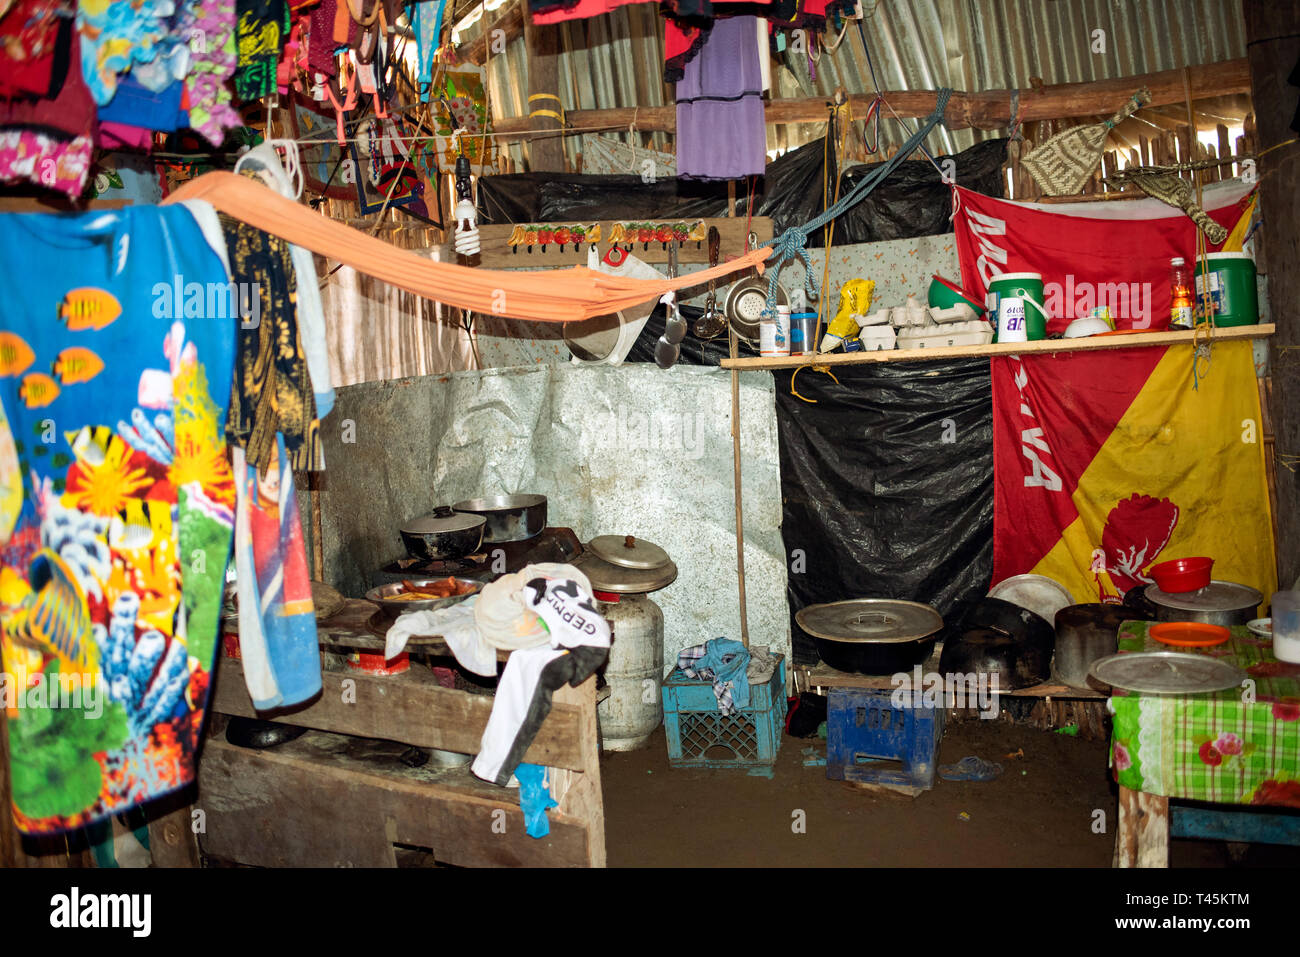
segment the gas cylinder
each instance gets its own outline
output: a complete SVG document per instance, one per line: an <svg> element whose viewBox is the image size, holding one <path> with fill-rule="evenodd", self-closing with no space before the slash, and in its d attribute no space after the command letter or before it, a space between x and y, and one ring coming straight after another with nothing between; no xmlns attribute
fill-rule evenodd
<svg viewBox="0 0 1300 957"><path fill-rule="evenodd" d="M644 594L623 594L615 601L601 601L601 609L612 628L611 648L604 674L611 695L598 705L598 718L604 750L631 751L644 746L663 720L661 692L663 673L664 638L664 618L660 607Z"/></svg>

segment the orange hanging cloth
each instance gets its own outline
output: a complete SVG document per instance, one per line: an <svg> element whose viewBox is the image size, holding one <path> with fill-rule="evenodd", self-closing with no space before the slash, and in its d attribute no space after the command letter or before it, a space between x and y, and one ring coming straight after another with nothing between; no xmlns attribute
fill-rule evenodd
<svg viewBox="0 0 1300 957"><path fill-rule="evenodd" d="M541 272L489 270L433 261L326 218L252 180L229 172L213 171L184 184L165 199L164 204L198 199L237 219L418 296L477 313L548 322L576 321L608 314L653 300L672 290L694 286L755 267L761 274L764 262L773 251L769 246L750 251L733 261L673 279L645 280L622 278L581 267Z"/></svg>

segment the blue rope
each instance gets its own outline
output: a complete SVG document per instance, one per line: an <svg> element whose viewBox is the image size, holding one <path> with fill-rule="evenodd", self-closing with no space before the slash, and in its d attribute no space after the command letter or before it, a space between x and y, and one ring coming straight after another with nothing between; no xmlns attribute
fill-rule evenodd
<svg viewBox="0 0 1300 957"><path fill-rule="evenodd" d="M936 108L907 140L895 155L877 167L849 192L808 223L797 227L792 227L763 245L773 247L774 253L770 260L768 294L764 314L769 316L775 312L779 273L786 262L797 257L803 262L805 269L805 287L815 301L819 295L819 289L806 248L808 236L845 212L863 199L891 174L908 157L918 148L932 129L942 121L952 90L942 87L937 94Z"/></svg>

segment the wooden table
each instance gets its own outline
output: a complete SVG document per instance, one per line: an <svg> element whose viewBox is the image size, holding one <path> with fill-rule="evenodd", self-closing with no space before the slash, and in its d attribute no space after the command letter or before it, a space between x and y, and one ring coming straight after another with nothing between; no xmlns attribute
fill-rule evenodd
<svg viewBox="0 0 1300 957"><path fill-rule="evenodd" d="M526 836L518 792L475 779L468 768L406 767L397 758L409 746L475 755L495 698L443 687L425 664L413 662L407 673L384 676L350 669L324 670L322 694L304 707L272 713L254 712L239 660L223 656L216 673L212 709L218 714L260 718L312 729L301 737L265 751L232 746L221 736L208 737L200 764L197 809L203 813L202 851L211 857L261 866L395 866L397 849L408 847L429 850L438 862L466 866L605 866L605 848L594 676L577 688L564 687L554 694L554 706L523 760L551 768L551 790L560 805L549 812L550 834L541 840ZM375 609L369 602L351 601L343 612L319 626L322 649L338 652L352 645L370 649L375 638L364 626Z"/></svg>

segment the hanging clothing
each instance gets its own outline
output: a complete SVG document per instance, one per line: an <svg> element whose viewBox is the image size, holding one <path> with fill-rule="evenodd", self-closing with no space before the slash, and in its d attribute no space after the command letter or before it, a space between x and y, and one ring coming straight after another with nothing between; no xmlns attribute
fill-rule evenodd
<svg viewBox="0 0 1300 957"><path fill-rule="evenodd" d="M296 280L287 242L224 215L222 219L234 285L257 311L239 324L234 384L231 394L227 426L230 444L244 448L248 463L263 473L276 462L277 433L282 433L293 470L318 470L323 466L322 446L311 381L298 330Z"/></svg>
<svg viewBox="0 0 1300 957"><path fill-rule="evenodd" d="M232 105L232 95L227 81L234 75L237 66L236 29L237 21L235 0L193 0L188 6L183 30L187 36L197 30L201 41L192 52L190 72L186 80L190 127L215 147L222 144L226 130L243 126L243 121Z"/></svg>
<svg viewBox="0 0 1300 957"><path fill-rule="evenodd" d="M335 397L331 382L326 337L326 326L317 273L311 252L295 244L289 245L296 281L298 328L312 385L317 417L323 420L332 409ZM262 143L241 156L236 169L251 169L267 185L285 197L296 200L294 190L273 145Z"/></svg>
<svg viewBox="0 0 1300 957"><path fill-rule="evenodd" d="M550 24L571 20L590 18L611 12L620 7L634 3L646 2L646 0L558 0L529 0L532 22L539 25Z"/></svg>
<svg viewBox="0 0 1300 957"><path fill-rule="evenodd" d="M513 651L498 683L492 711L480 743L480 752L470 767L478 778L506 787L552 708L553 692L567 684L575 688L593 674L608 658L608 645L604 647L586 646L571 649L542 647Z"/></svg>
<svg viewBox="0 0 1300 957"><path fill-rule="evenodd" d="M1 488L11 497L15 476L22 482L23 501L15 519L11 498L2 513L13 523L0 550L0 654L14 697L6 693L14 807L20 829L39 834L75 829L189 785L213 667L225 571L231 545L235 491L226 456L224 425L234 346L231 324L185 308L180 290L226 288L225 271L186 207L131 206L118 211L63 215L13 214L0 216L0 270L10 297L0 332L0 400L8 425L0 445Z"/></svg>
<svg viewBox="0 0 1300 957"><path fill-rule="evenodd" d="M290 30L289 10L285 0L237 0L237 67L234 79L236 96L243 101L256 100L276 91L276 73L282 45Z"/></svg>
<svg viewBox="0 0 1300 957"><path fill-rule="evenodd" d="M282 436L277 435L275 463L263 473L248 465L240 448L231 449L237 496L235 557L237 568L240 649L247 687L255 709L265 710L296 705L313 698L322 688L320 651L304 540L292 474Z"/></svg>
<svg viewBox="0 0 1300 957"><path fill-rule="evenodd" d="M698 54L685 65L682 79L676 85L677 113L676 139L679 177L700 179L734 179L764 174L766 163L766 129L756 23L754 17L734 17L716 21Z"/></svg>
<svg viewBox="0 0 1300 957"><path fill-rule="evenodd" d="M83 77L97 104L104 105L112 99L115 93L119 75L131 70L133 64L150 62L159 54L159 47L170 31L166 17L173 8L173 0L133 0L127 3L108 0L82 0L76 4L76 22L80 37L80 60Z"/></svg>
<svg viewBox="0 0 1300 957"><path fill-rule="evenodd" d="M7 5L0 17L0 97L7 98L23 96L51 97L57 92L53 87L66 71L73 25L69 18L58 16L63 3L58 0L18 0ZM56 66L56 58L61 51L63 62Z"/></svg>
<svg viewBox="0 0 1300 957"><path fill-rule="evenodd" d="M69 58L77 36L69 29L64 30L62 68L51 74L51 85L58 87L54 98L21 98L0 100L0 181L26 180L41 186L58 190L76 199L83 191L89 171L98 130L95 103L82 77L79 62Z"/></svg>

